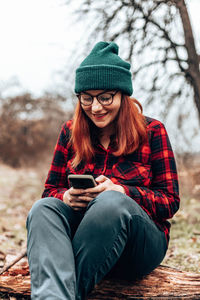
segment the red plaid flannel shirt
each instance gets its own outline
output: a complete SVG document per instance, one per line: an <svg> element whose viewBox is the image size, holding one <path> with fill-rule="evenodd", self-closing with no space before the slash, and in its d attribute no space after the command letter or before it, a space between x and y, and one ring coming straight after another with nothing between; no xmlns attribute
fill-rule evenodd
<svg viewBox="0 0 200 300"><path fill-rule="evenodd" d="M180 200L179 197L177 171L174 156L166 130L163 124L157 120L146 117L148 136L148 141L140 149L129 155L117 157L113 155L112 142L106 150L102 145L97 144L95 148L95 157L90 163L84 164L83 162L76 168L71 167L74 154L73 148L69 146L70 131L72 124L71 120L66 122L63 126L57 142L51 166L45 184L45 188L42 197L54 197L63 200L63 194L69 187L69 183L67 179L68 174L92 174L95 178L102 174L108 177L115 183L123 186L127 195L137 202L141 207L153 220L160 230L164 231L167 241L169 240L170 223L166 220L173 216L178 209Z"/></svg>

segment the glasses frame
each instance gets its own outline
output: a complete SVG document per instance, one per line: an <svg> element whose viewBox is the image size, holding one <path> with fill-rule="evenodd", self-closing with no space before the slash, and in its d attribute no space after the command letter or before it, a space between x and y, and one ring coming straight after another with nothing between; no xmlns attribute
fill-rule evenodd
<svg viewBox="0 0 200 300"><path fill-rule="evenodd" d="M95 97L99 103L103 106L108 106L112 104L113 102L113 100L114 96L118 93L118 89L115 93L113 93L110 91L105 90L105 91L102 92L96 95L92 95L89 93L85 92L78 94L75 95L78 97L78 98L81 104L85 106L91 106L93 103ZM104 94L107 93L111 95L112 99L110 103L109 104L105 104L101 103L101 101L97 98L101 95ZM82 94L89 95L91 98L92 96L92 100L91 104L85 104L81 102L81 96Z"/></svg>

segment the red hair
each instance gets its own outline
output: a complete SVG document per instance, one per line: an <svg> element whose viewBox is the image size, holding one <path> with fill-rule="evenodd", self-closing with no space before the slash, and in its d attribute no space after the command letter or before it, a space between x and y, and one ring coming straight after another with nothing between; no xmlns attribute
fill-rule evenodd
<svg viewBox="0 0 200 300"><path fill-rule="evenodd" d="M119 111L115 126L116 130L115 137L116 135L116 150L113 154L117 156L126 155L131 153L138 149L142 145L144 144L147 139L147 133L145 121L145 118L142 113L142 108L141 104L137 100L126 95L122 95L122 102ZM73 163L75 168L82 160L89 162L94 156L95 152L94 147L92 141L94 141L95 133L97 137L97 127L93 123L87 116L81 106L79 101L75 110L75 111L72 129L72 133L70 142L73 146L75 151L75 155Z"/></svg>

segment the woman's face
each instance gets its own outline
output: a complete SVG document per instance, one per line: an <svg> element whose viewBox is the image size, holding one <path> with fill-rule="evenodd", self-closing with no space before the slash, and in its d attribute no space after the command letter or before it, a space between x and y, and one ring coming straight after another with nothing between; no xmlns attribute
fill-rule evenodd
<svg viewBox="0 0 200 300"><path fill-rule="evenodd" d="M121 104L121 93L119 90L116 94L116 91L109 91L110 94L115 94L113 97L113 101L110 105L106 106L103 105L97 101L96 96L93 100L93 101L92 105L86 106L82 104L81 105L86 114L96 126L104 131L108 132L112 131L113 127L113 122L115 119L119 111ZM103 90L89 90L85 93L95 96L105 91Z"/></svg>

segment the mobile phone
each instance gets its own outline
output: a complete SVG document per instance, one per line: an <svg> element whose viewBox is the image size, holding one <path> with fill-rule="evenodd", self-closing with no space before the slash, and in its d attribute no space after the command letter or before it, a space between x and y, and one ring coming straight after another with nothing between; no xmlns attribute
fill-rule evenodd
<svg viewBox="0 0 200 300"><path fill-rule="evenodd" d="M67 176L70 183L70 185L74 188L79 189L83 189L95 187L98 184L95 181L93 176L91 175L82 175L76 174L78 175L71 174Z"/></svg>

